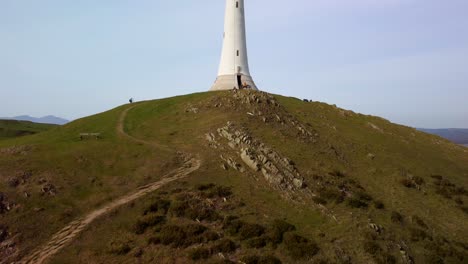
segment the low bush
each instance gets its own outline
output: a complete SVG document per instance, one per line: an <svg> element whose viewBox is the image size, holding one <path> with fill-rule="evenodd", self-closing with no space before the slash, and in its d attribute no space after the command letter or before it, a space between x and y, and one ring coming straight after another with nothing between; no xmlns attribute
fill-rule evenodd
<svg viewBox="0 0 468 264"><path fill-rule="evenodd" d="M228 259L213 259L215 260L211 260L206 263L208 264L234 264L237 262L234 262Z"/></svg>
<svg viewBox="0 0 468 264"><path fill-rule="evenodd" d="M170 245L173 247L188 247L188 246L200 243L205 243L217 240L221 237L217 233L210 230L206 227L202 225L198 224L188 224L179 226L177 225L170 225L164 226L161 230L159 234L159 239L162 244L166 245Z"/></svg>
<svg viewBox="0 0 468 264"><path fill-rule="evenodd" d="M381 258L381 263L390 264L395 264L397 263L397 259L392 255L388 253L382 253Z"/></svg>
<svg viewBox="0 0 468 264"><path fill-rule="evenodd" d="M174 247L180 247L184 245L185 245L187 236L182 227L175 225L166 225L161 231L159 236L160 238L160 242L164 245L171 245Z"/></svg>
<svg viewBox="0 0 468 264"><path fill-rule="evenodd" d="M135 234L143 234L146 230L147 228L163 224L167 221L165 216L157 215L149 215L142 218L138 219L133 228Z"/></svg>
<svg viewBox="0 0 468 264"><path fill-rule="evenodd" d="M374 203L374 207L377 209L384 209L385 207L385 206L383 202L379 200L375 200Z"/></svg>
<svg viewBox="0 0 468 264"><path fill-rule="evenodd" d="M418 176L414 176L416 177L412 177L414 178L412 179L415 184L418 185L423 185L425 182L423 178Z"/></svg>
<svg viewBox="0 0 468 264"><path fill-rule="evenodd" d="M369 202L373 200L373 198L367 193L363 191L360 191L356 193L357 200L358 198L359 200Z"/></svg>
<svg viewBox="0 0 468 264"><path fill-rule="evenodd" d="M364 201L361 200L357 198L352 197L347 200L347 204L349 207L356 208L367 208L368 206L368 204Z"/></svg>
<svg viewBox="0 0 468 264"><path fill-rule="evenodd" d="M108 252L112 254L119 255L125 255L132 250L128 242L116 241L111 241L108 247Z"/></svg>
<svg viewBox="0 0 468 264"><path fill-rule="evenodd" d="M365 241L363 245L364 251L371 255L376 256L381 254L381 250L382 250L377 242L373 241Z"/></svg>
<svg viewBox="0 0 468 264"><path fill-rule="evenodd" d="M200 248L194 248L188 251L189 258L196 261L197 260L206 259L210 257L211 255L211 253L209 249L202 247L198 247Z"/></svg>
<svg viewBox="0 0 468 264"><path fill-rule="evenodd" d="M290 256L294 259L300 259L309 258L317 254L319 250L319 248L316 243L298 235L290 233L285 233L283 243L285 249L289 256Z"/></svg>
<svg viewBox="0 0 468 264"><path fill-rule="evenodd" d="M230 235L233 236L238 234L240 229L245 223L244 221L240 220L235 217L227 217L223 222L223 227L222 227L225 232Z"/></svg>
<svg viewBox="0 0 468 264"><path fill-rule="evenodd" d="M416 216L412 216L412 221L418 225L419 226L425 229L428 229L428 226L426 224L420 217Z"/></svg>
<svg viewBox="0 0 468 264"><path fill-rule="evenodd" d="M214 210L200 200L192 199L190 198L189 200L177 201L172 204L169 211L174 216L187 218L193 220L197 220L201 221L205 220L210 221L215 221L219 218L219 214Z"/></svg>
<svg viewBox="0 0 468 264"><path fill-rule="evenodd" d="M335 187L336 188L324 188L320 190L319 191L320 198L330 201L332 201L336 203L340 203L344 201L344 194L339 190Z"/></svg>
<svg viewBox="0 0 468 264"><path fill-rule="evenodd" d="M272 243L274 244L278 244L282 243L284 234L287 232L293 231L297 230L295 226L282 220L278 219L274 220L271 226L270 237Z"/></svg>
<svg viewBox="0 0 468 264"><path fill-rule="evenodd" d="M263 236L262 237L258 237L247 240L246 243L247 247L252 248L262 248L266 246L269 240L267 237Z"/></svg>
<svg viewBox="0 0 468 264"><path fill-rule="evenodd" d="M391 221L394 223L401 224L405 221L404 220L403 216L399 213L395 211L392 211L391 216Z"/></svg>
<svg viewBox="0 0 468 264"><path fill-rule="evenodd" d="M237 248L237 246L232 240L225 238L218 241L212 246L211 251L214 253L229 253L235 251Z"/></svg>
<svg viewBox="0 0 468 264"><path fill-rule="evenodd" d="M241 261L246 264L280 264L282 263L279 259L275 257L270 255L264 256L248 255L250 256L245 256L241 258Z"/></svg>
<svg viewBox="0 0 468 264"><path fill-rule="evenodd" d="M203 196L209 198L213 198L217 197L222 198L231 196L232 194L231 188L222 186L216 186L216 187L209 189L202 193Z"/></svg>
<svg viewBox="0 0 468 264"><path fill-rule="evenodd" d="M345 177L345 174L339 170L336 169L331 172L329 172L329 175L336 177L341 177L339 178L344 177Z"/></svg>
<svg viewBox="0 0 468 264"><path fill-rule="evenodd" d="M327 201L321 197L319 196L314 196L312 199L315 203L323 205L326 205L327 203Z"/></svg>
<svg viewBox="0 0 468 264"><path fill-rule="evenodd" d="M239 238L242 240L250 239L251 238L258 237L264 234L265 230L266 229L262 226L257 224L244 223L239 229Z"/></svg>
<svg viewBox="0 0 468 264"><path fill-rule="evenodd" d="M430 241L431 237L423 230L418 228L410 228L409 231L410 235L410 239L413 241L421 241L426 239L427 237Z"/></svg>
<svg viewBox="0 0 468 264"><path fill-rule="evenodd" d="M157 200L150 204L144 211L144 215L147 215L148 213L161 212L162 214L166 214L170 206L171 202L168 200L161 199L157 199Z"/></svg>
<svg viewBox="0 0 468 264"><path fill-rule="evenodd" d="M404 187L409 188L416 188L416 185L412 180L408 179L404 178L406 179L402 179L400 182Z"/></svg>
<svg viewBox="0 0 468 264"><path fill-rule="evenodd" d="M196 186L196 189L200 191L203 191L211 189L216 186L215 184L211 183L207 184L201 184Z"/></svg>
<svg viewBox="0 0 468 264"><path fill-rule="evenodd" d="M150 237L148 240L148 244L154 244L156 245L161 243L161 240L159 236L153 236L155 237Z"/></svg>

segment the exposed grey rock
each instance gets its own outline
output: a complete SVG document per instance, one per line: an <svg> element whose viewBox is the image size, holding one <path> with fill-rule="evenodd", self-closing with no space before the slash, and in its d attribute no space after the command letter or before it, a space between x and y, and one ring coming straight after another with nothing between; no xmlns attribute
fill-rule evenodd
<svg viewBox="0 0 468 264"><path fill-rule="evenodd" d="M285 190L292 190L304 188L305 185L299 172L295 166L294 162L286 157L283 157L275 151L259 141L253 138L247 133L241 130L236 130L232 123L228 123L227 125L217 130L219 135L227 140L229 147L235 150L240 150L240 156L243 162L250 168L255 171L261 171L267 181L278 188ZM237 165L230 163L232 160L221 158L232 167L238 167Z"/></svg>
<svg viewBox="0 0 468 264"><path fill-rule="evenodd" d="M240 172L244 172L244 168L238 163L231 158L225 158L225 157L221 155L220 158L227 163L227 165Z"/></svg>
<svg viewBox="0 0 468 264"><path fill-rule="evenodd" d="M299 189L304 187L304 183L303 180L296 178L294 178L293 181L294 186L297 188L299 188Z"/></svg>
<svg viewBox="0 0 468 264"><path fill-rule="evenodd" d="M247 166L256 171L259 171L261 167L260 168L260 164L256 161L256 159L255 155L251 149L247 148L241 150L241 158Z"/></svg>
<svg viewBox="0 0 468 264"><path fill-rule="evenodd" d="M212 133L207 133L205 136L208 141L214 143L216 143L216 139L214 134Z"/></svg>
<svg viewBox="0 0 468 264"><path fill-rule="evenodd" d="M262 173L267 181L274 184L280 185L284 183L284 176L283 176L280 174L273 174L269 172L264 168L262 168Z"/></svg>

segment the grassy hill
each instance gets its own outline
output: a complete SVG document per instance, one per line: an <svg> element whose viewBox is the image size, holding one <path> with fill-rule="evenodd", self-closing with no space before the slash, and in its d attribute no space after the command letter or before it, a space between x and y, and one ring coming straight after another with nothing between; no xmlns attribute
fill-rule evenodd
<svg viewBox="0 0 468 264"><path fill-rule="evenodd" d="M57 125L49 124L35 123L27 121L9 120L0 120L0 140L4 139L34 134L48 130L57 127Z"/></svg>
<svg viewBox="0 0 468 264"><path fill-rule="evenodd" d="M393 124L381 118L359 114L320 102L304 102L295 98L250 91L225 91L194 94L121 106L106 112L78 120L61 127L35 135L0 141L0 187L1 197L0 258L7 262L47 253L49 263L230 263L240 261L247 263L467 263L467 196L468 150L440 138L406 127ZM111 210L108 205L123 197L188 167L187 159L195 159L202 164L187 175L158 186L156 191ZM54 253L54 245L42 249L58 231L67 232L69 223L83 223L82 232ZM79 133L100 133L101 139L89 138L80 140ZM107 208L111 212L95 218L97 208Z"/></svg>

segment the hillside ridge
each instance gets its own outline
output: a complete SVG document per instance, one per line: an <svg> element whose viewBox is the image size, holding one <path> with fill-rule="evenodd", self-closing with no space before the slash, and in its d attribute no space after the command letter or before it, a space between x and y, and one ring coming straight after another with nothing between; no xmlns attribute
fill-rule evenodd
<svg viewBox="0 0 468 264"><path fill-rule="evenodd" d="M0 187L4 236L2 244L9 243L15 246L0 249L1 256L15 252L17 260L37 252L47 253L53 246L40 252L41 245L46 245L69 224L134 192L139 188L165 180L161 176L184 166L186 153L200 161L200 166L187 177L173 181L159 189L99 217L82 229L67 229L64 234L78 230L81 235L60 245L61 250L47 260L51 263L108 262L134 262L147 263L157 260L163 263L256 263L268 260L274 263L428 263L436 262L463 263L467 258L466 241L468 150L440 138L377 117L367 116L319 102L307 102L294 98L247 90L191 94L121 106L106 112L74 121L62 127L36 135L0 142ZM101 138L80 140L78 135L83 132L100 133ZM228 247L221 250L220 243ZM181 240L168 239L180 236Z"/></svg>

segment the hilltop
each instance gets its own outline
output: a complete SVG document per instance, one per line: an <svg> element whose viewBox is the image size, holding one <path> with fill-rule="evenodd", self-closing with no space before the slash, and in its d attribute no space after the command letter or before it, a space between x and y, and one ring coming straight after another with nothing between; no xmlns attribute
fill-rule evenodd
<svg viewBox="0 0 468 264"><path fill-rule="evenodd" d="M377 117L364 115L319 102L307 102L294 98L246 90L200 93L121 106L106 112L74 121L64 126L36 135L0 141L0 209L2 220L0 235L0 258L6 263L16 260L57 263L234 263L240 262L249 263L466 263L468 256L467 196L468 150L443 139ZM80 139L79 133L99 133L100 137Z"/></svg>
<svg viewBox="0 0 468 264"><path fill-rule="evenodd" d="M4 120L0 119L0 140L3 139L16 137L35 134L57 127L57 125L36 123L28 121L8 120Z"/></svg>

